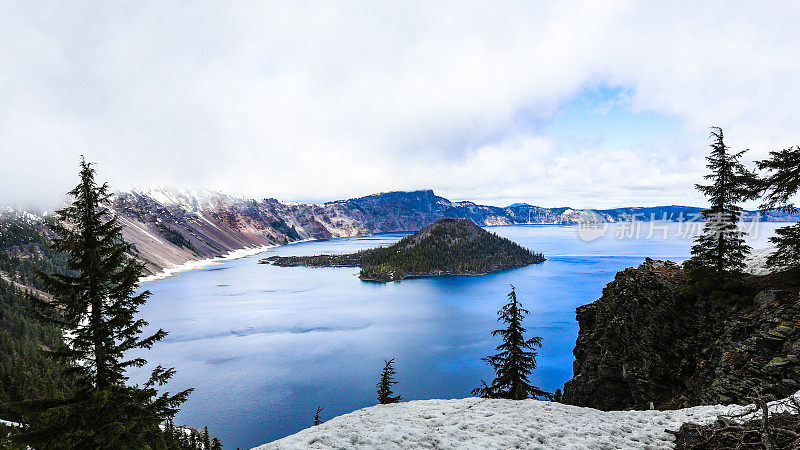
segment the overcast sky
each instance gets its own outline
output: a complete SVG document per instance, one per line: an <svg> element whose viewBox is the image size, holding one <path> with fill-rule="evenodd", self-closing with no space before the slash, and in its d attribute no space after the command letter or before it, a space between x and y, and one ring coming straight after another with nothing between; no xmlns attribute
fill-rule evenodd
<svg viewBox="0 0 800 450"><path fill-rule="evenodd" d="M323 201L391 190L429 188L448 198L500 205L521 201L546 206L595 207L705 203L692 187L703 176L709 126L722 125L733 149L752 148L747 160L757 159L769 151L800 143L800 8L793 2L612 2L404 2L347 2L4 2L0 7L0 204L49 208L63 200L63 192L76 183L78 154L96 162L100 177L116 188L176 185L292 201Z"/></svg>

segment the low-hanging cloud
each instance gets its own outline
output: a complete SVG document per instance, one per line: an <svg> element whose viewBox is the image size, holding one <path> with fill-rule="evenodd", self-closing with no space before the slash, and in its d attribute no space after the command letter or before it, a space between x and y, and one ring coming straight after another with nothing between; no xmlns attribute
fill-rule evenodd
<svg viewBox="0 0 800 450"><path fill-rule="evenodd" d="M395 189L432 188L444 196L501 204L524 200L533 204L589 207L702 202L691 187L702 177L708 125L722 125L735 148L753 148L752 159L780 147L800 143L799 101L800 40L793 29L800 15L797 5L725 2L583 2L356 2L174 3L156 2L5 5L0 13L0 168L0 199L3 204L53 206L74 181L79 153L98 163L100 176L116 187L177 184L202 186L238 194L294 200L325 200ZM641 144L612 146L578 128L573 135L586 138L583 148L567 148L563 136L548 133L548 125L578 93L600 85L625 87L624 107L631 114L654 113L681 123L680 131L666 136L647 130L630 130L645 139Z"/></svg>

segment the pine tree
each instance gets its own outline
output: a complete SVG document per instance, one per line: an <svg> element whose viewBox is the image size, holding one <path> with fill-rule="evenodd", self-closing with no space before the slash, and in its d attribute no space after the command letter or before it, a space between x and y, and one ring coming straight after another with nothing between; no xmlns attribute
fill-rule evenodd
<svg viewBox="0 0 800 450"><path fill-rule="evenodd" d="M704 177L712 183L708 185L696 185L697 189L709 199L711 207L701 213L707 220L701 235L695 238L695 244L692 248L692 257L689 261L687 267L696 276L707 278L711 276L716 278L740 275L745 265L744 261L751 249L744 241L745 233L740 230L738 224L742 211L737 203L757 197L757 189L752 188L757 181L753 173L748 171L739 161L745 152L731 153L725 144L722 128L714 127L711 133L712 142L710 155L706 159L710 173Z"/></svg>
<svg viewBox="0 0 800 450"><path fill-rule="evenodd" d="M531 384L528 377L536 367L536 359L537 353L534 347L542 347L542 337L534 337L525 340L524 334L526 330L522 325L522 320L531 313L522 307L517 299L515 288L511 285L511 291L508 295L509 302L500 309L498 319L508 326L505 328L492 331L492 336L501 335L503 343L496 347L499 353L482 359L490 365L497 375L490 386L482 380L482 386L473 390L472 395L488 398L499 398L519 400L533 397L550 399L552 395Z"/></svg>
<svg viewBox="0 0 800 450"><path fill-rule="evenodd" d="M213 450L222 450L222 445L220 441L215 437L212 439L211 448Z"/></svg>
<svg viewBox="0 0 800 450"><path fill-rule="evenodd" d="M204 428L202 436L202 446L203 450L210 450L211 444L210 438L207 426L204 426Z"/></svg>
<svg viewBox="0 0 800 450"><path fill-rule="evenodd" d="M320 406L317 407L314 417L314 427L323 423L320 418L320 412L325 408L323 408Z"/></svg>
<svg viewBox="0 0 800 450"><path fill-rule="evenodd" d="M145 448L164 439L160 425L174 416L191 390L183 391L175 395L159 394L156 387L165 384L175 371L159 366L153 370L150 378L142 387L127 385L126 369L146 365L143 358L124 359L129 350L147 349L167 335L162 329L144 339L140 335L147 322L134 316L151 293L146 291L136 293L143 266L130 257L136 250L122 239L122 227L107 206L110 198L107 184L98 186L94 178L95 172L91 164L81 159L80 185L68 193L75 199L70 205L58 212L59 221L53 224L53 249L67 255L67 268L76 275L40 274L43 287L54 296L49 303L35 297L36 311L41 319L58 325L65 333L65 342L47 353L63 366L64 375L75 380L75 391L66 397L37 399L24 402L19 406L34 413L35 417L19 439L34 448Z"/></svg>
<svg viewBox="0 0 800 450"><path fill-rule="evenodd" d="M398 383L394 380L395 370L393 366L394 362L394 358L389 360L385 361L385 365L382 371L380 380L377 384L378 404L384 404L397 403L403 399L399 394L395 396L392 390L392 385L396 384Z"/></svg>
<svg viewBox="0 0 800 450"><path fill-rule="evenodd" d="M799 209L790 201L800 190L800 145L787 149L771 152L768 159L757 162L758 169L767 171L767 175L761 180L765 201L760 207L765 210L779 210L790 213L796 213ZM791 226L783 227L776 230L776 236L771 237L769 241L776 246L776 250L767 258L767 266L773 269L784 269L800 267L800 223Z"/></svg>
<svg viewBox="0 0 800 450"><path fill-rule="evenodd" d="M756 163L759 170L767 170L767 176L762 179L761 183L764 190L765 201L761 209L777 209L789 212L797 212L797 208L791 201L792 197L800 191L800 145L791 148L770 152L770 158Z"/></svg>
<svg viewBox="0 0 800 450"><path fill-rule="evenodd" d="M775 251L768 256L766 263L768 268L776 270L786 270L800 267L800 222L793 225L780 228L775 230L776 235L769 238L769 242L775 246Z"/></svg>

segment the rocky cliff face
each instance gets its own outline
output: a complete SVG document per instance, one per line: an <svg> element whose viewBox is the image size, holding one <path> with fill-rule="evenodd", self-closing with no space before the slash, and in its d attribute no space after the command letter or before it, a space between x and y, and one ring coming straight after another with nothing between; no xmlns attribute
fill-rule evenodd
<svg viewBox="0 0 800 450"><path fill-rule="evenodd" d="M650 401L658 408L673 408L704 404L747 402L748 397L757 391L772 399L786 396L800 389L800 273L795 272L749 278L737 304L710 304L679 294L685 276L680 267L670 262L647 260L642 266L621 271L604 290L601 299L577 309L580 330L575 349L574 378L565 384L564 402L606 410L649 407Z"/></svg>

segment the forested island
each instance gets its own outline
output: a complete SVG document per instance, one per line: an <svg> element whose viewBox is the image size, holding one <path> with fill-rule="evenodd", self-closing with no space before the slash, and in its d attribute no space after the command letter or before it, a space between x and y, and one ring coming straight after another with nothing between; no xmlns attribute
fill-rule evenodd
<svg viewBox="0 0 800 450"><path fill-rule="evenodd" d="M359 278L363 280L384 282L397 281L410 277L448 275L478 275L500 270L516 268L545 261L543 255L520 246L512 241L485 230L468 219L448 219L439 220L390 246L364 250L355 253L340 255L294 256L274 256L262 259L259 263L287 267L301 266L318 267L361 267Z"/></svg>

